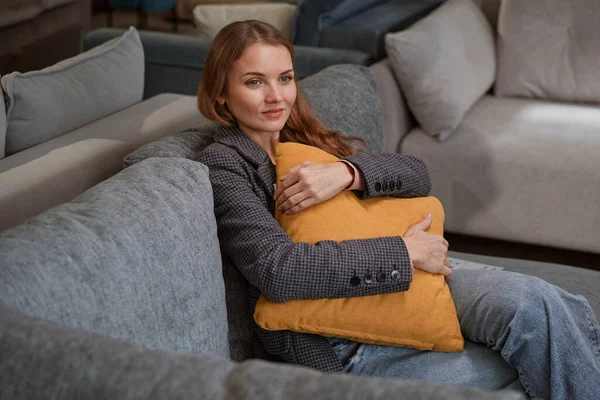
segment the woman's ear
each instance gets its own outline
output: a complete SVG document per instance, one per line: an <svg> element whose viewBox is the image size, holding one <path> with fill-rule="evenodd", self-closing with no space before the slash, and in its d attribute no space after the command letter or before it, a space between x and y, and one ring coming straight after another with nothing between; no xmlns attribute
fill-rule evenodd
<svg viewBox="0 0 600 400"><path fill-rule="evenodd" d="M226 103L225 102L224 98L220 97L219 96L216 100L219 105L222 106Z"/></svg>

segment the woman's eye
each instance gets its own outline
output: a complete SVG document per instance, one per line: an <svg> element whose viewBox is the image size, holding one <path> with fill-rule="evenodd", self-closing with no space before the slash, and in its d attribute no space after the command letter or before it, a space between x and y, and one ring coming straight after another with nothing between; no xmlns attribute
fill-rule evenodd
<svg viewBox="0 0 600 400"><path fill-rule="evenodd" d="M256 79L252 80L251 80L246 83L247 85L252 86L256 86L260 84L260 81Z"/></svg>
<svg viewBox="0 0 600 400"><path fill-rule="evenodd" d="M290 76L284 76L280 78L280 80L281 82L286 83L292 80L292 77Z"/></svg>

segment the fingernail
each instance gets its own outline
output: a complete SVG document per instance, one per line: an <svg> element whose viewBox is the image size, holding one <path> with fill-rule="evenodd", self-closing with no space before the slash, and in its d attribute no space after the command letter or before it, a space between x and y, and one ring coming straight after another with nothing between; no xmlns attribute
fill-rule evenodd
<svg viewBox="0 0 600 400"><path fill-rule="evenodd" d="M431 214L429 213L424 217L428 219L431 218Z"/></svg>

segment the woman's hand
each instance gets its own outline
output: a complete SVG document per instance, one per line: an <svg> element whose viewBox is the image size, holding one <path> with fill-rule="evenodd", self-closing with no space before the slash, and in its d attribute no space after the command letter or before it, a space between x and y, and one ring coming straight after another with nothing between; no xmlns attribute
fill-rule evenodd
<svg viewBox="0 0 600 400"><path fill-rule="evenodd" d="M336 162L324 164L308 162L305 162L290 169L288 173L281 178L281 183L277 189L274 196L276 204L276 209L287 214L294 214L306 208L332 198L351 184L353 179L353 175L350 171L349 167L342 162Z"/></svg>
<svg viewBox="0 0 600 400"><path fill-rule="evenodd" d="M450 263L447 257L448 243L441 235L436 235L425 232L430 227L432 220L431 214L428 214L423 220L416 224L410 226L403 238L409 253L410 258L414 268L417 268L427 272L441 274L447 277L451 275L452 271L450 267Z"/></svg>

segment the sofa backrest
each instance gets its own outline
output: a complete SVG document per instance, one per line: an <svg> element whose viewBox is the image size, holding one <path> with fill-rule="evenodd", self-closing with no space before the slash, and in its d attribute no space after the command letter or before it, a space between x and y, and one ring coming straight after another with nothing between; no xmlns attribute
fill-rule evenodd
<svg viewBox="0 0 600 400"><path fill-rule="evenodd" d="M126 169L82 194L72 201L49 210L23 224L0 233L0 303L27 315L39 317L66 325L106 335L146 347L180 353L208 354L229 358L227 316L219 246L216 233L212 194L207 168L202 164L188 160L151 158Z"/></svg>

